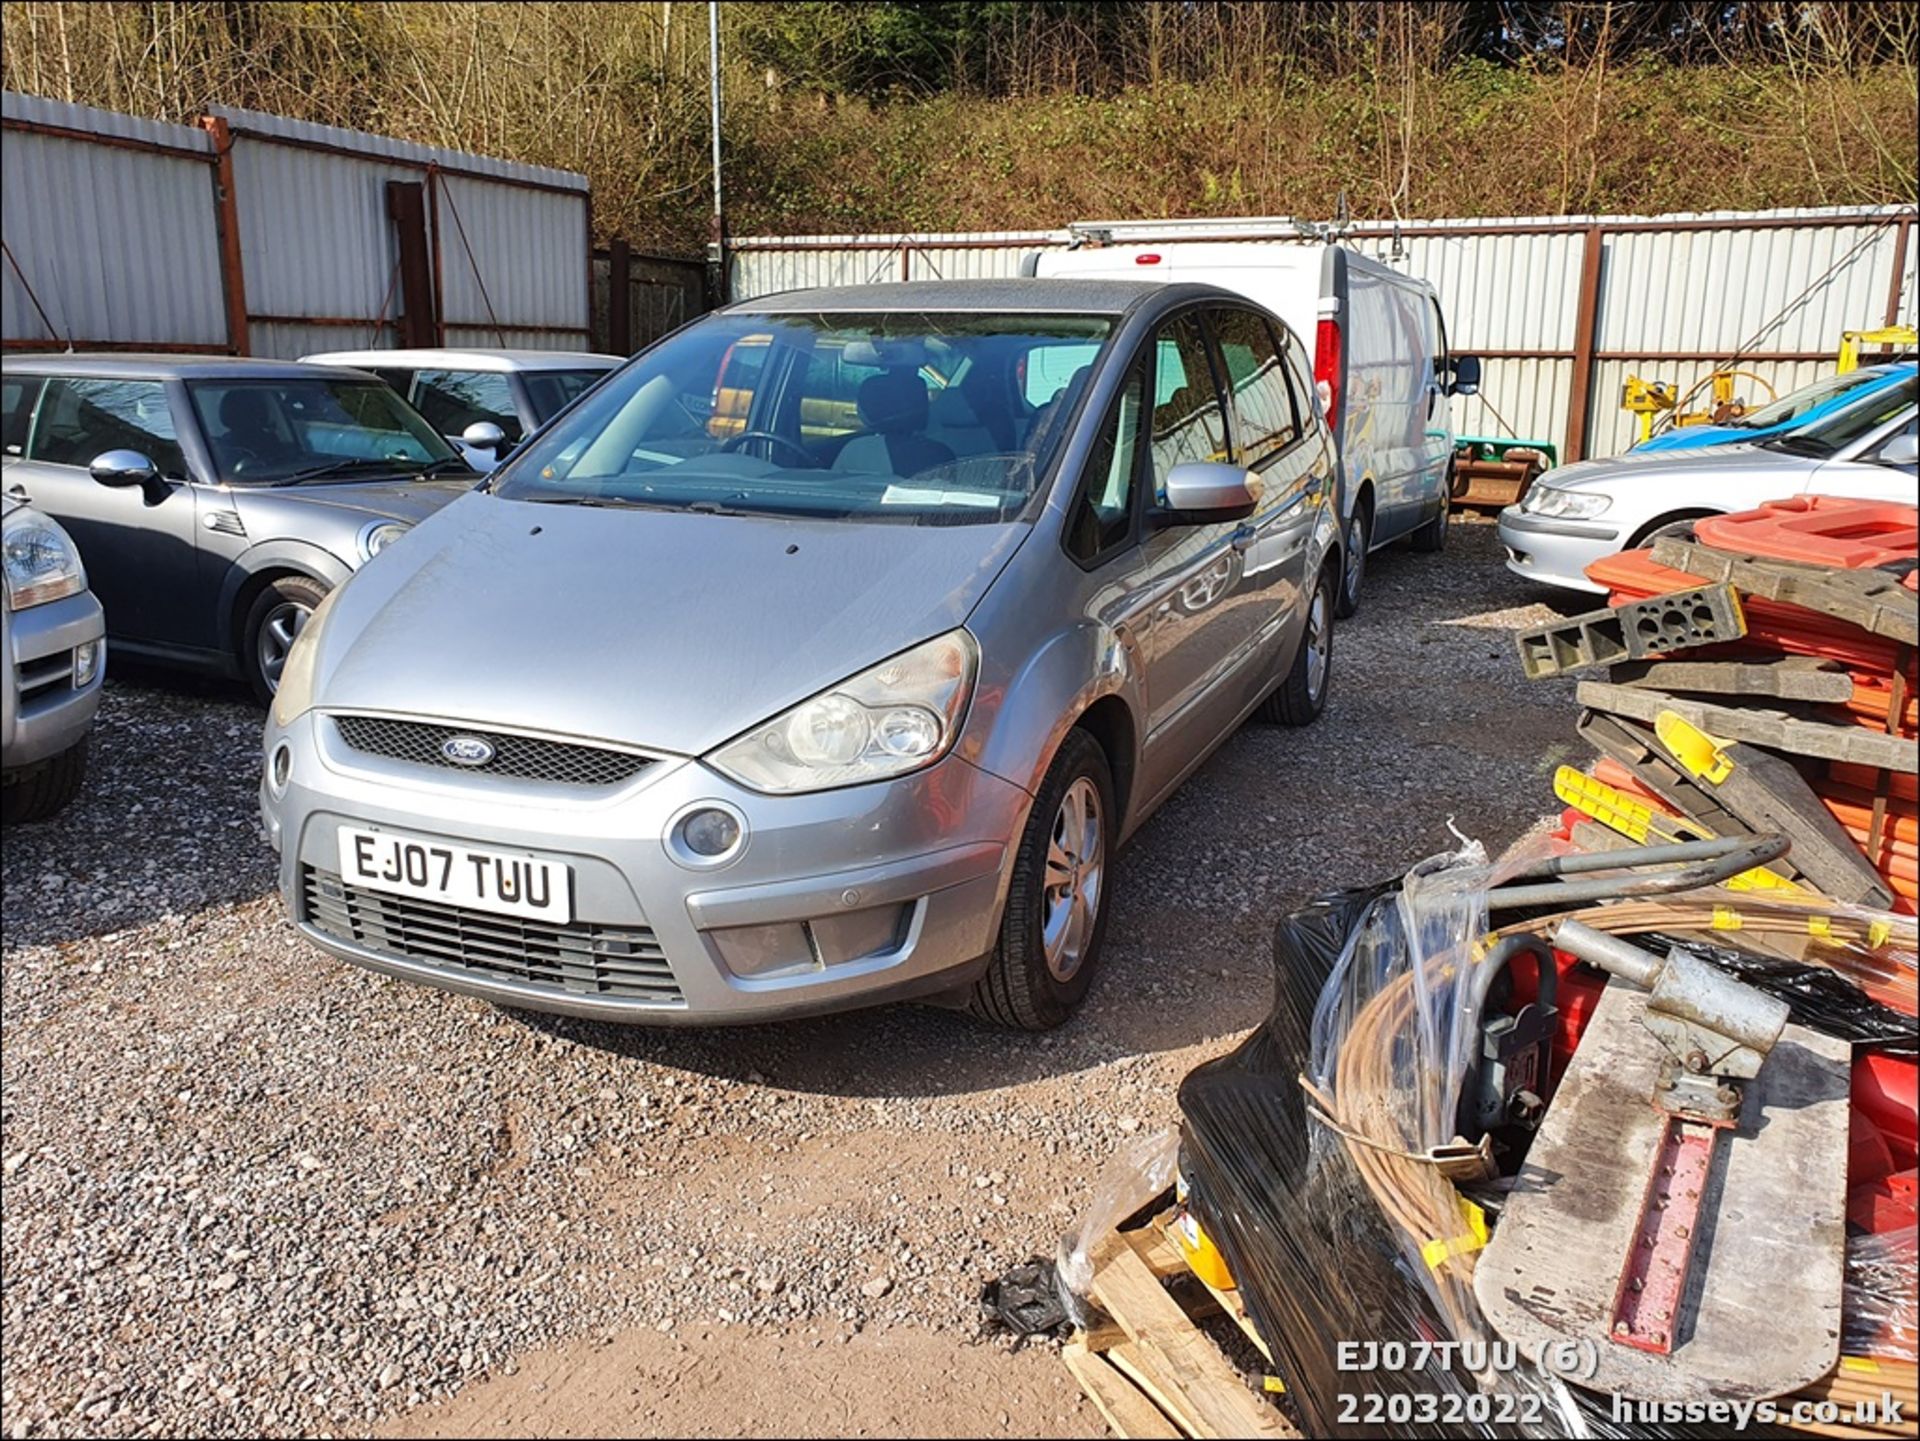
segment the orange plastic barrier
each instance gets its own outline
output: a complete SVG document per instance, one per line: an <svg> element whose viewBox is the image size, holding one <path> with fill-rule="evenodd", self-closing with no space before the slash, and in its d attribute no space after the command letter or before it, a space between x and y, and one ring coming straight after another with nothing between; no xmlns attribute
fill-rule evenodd
<svg viewBox="0 0 1920 1441"><path fill-rule="evenodd" d="M1849 569L1873 568L1895 561L1920 557L1920 507L1826 496L1803 495L1764 503L1754 510L1732 515L1706 517L1695 523L1694 533L1702 545L1722 550Z"/></svg>

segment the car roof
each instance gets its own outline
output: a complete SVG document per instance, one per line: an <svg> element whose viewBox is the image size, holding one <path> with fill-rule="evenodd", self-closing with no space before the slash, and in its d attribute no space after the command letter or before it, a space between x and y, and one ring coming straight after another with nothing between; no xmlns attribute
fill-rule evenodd
<svg viewBox="0 0 1920 1441"><path fill-rule="evenodd" d="M1015 314L1030 313L1123 314L1153 296L1171 300L1212 297L1244 303L1244 298L1212 285L1081 277L1016 277L985 279L916 281L792 290L758 297L726 308L736 314L787 314L821 312L976 311Z"/></svg>
<svg viewBox="0 0 1920 1441"><path fill-rule="evenodd" d="M621 356L599 353L512 349L413 348L409 349L373 349L317 353L303 358L303 363L343 365L359 368L454 368L486 372L506 372L561 369L614 369L625 362Z"/></svg>
<svg viewBox="0 0 1920 1441"><path fill-rule="evenodd" d="M281 378L311 379L316 368L295 361L219 355L193 355L129 352L95 353L79 352L55 353L8 354L3 363L6 370L18 373L96 379L240 379L267 380ZM360 379L364 377L345 367L331 365L328 369L341 378Z"/></svg>

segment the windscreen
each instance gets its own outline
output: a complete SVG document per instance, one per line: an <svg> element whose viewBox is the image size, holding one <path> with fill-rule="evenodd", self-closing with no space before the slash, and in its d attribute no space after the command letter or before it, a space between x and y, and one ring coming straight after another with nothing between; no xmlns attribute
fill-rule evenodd
<svg viewBox="0 0 1920 1441"><path fill-rule="evenodd" d="M1813 457L1832 456L1891 422L1915 405L1918 386L1913 377L1875 393L1798 431L1761 440L1760 444Z"/></svg>
<svg viewBox="0 0 1920 1441"><path fill-rule="evenodd" d="M1733 422L1739 428L1768 429L1792 423L1818 407L1857 391L1887 383L1884 371L1855 371L1847 374L1831 377L1796 391L1768 405L1755 410Z"/></svg>
<svg viewBox="0 0 1920 1441"><path fill-rule="evenodd" d="M1010 520L1034 494L1112 326L1108 318L966 313L888 312L716 316L675 335L602 384L550 430L534 439L496 476L492 491L510 499L851 520L960 524Z"/></svg>
<svg viewBox="0 0 1920 1441"><path fill-rule="evenodd" d="M292 484L321 479L356 479L416 473L444 462L457 469L459 458L428 422L384 383L312 377L189 381L187 390L221 480L238 484Z"/></svg>

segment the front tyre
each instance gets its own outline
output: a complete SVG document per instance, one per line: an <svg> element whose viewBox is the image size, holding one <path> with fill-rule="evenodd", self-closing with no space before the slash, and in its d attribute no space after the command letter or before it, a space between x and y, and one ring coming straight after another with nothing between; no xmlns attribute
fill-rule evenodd
<svg viewBox="0 0 1920 1441"><path fill-rule="evenodd" d="M1110 766L1103 750L1086 731L1075 729L1067 735L1036 797L1020 840L998 943L985 974L975 984L968 1007L978 1017L1009 1028L1038 1031L1061 1025L1084 998L1099 960L1108 911L1108 881L1117 820Z"/></svg>
<svg viewBox="0 0 1920 1441"><path fill-rule="evenodd" d="M1288 675L1274 691L1261 702L1255 714L1262 721L1298 727L1314 723L1325 708L1331 674L1335 603L1335 585L1331 565L1321 570L1309 602L1304 630Z"/></svg>
<svg viewBox="0 0 1920 1441"><path fill-rule="evenodd" d="M330 589L324 583L302 574L278 577L263 588L250 607L243 631L241 666L243 676L263 704L272 702L292 643Z"/></svg>
<svg viewBox="0 0 1920 1441"><path fill-rule="evenodd" d="M7 824L30 823L50 818L68 806L77 795L84 780L88 748L88 741L84 738L73 746L7 783L0 793L0 807Z"/></svg>

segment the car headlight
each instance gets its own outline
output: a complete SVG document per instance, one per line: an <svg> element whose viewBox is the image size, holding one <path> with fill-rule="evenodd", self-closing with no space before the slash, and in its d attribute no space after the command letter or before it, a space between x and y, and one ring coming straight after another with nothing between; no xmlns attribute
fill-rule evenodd
<svg viewBox="0 0 1920 1441"><path fill-rule="evenodd" d="M80 593L88 586L79 553L64 530L52 521L23 509L5 522L3 539L5 588L10 608L18 611Z"/></svg>
<svg viewBox="0 0 1920 1441"><path fill-rule="evenodd" d="M278 687L275 691L270 712L274 725L284 728L312 707L313 684L318 642L326 620L341 588L337 586L321 600L295 637L284 662Z"/></svg>
<svg viewBox="0 0 1920 1441"><path fill-rule="evenodd" d="M376 522L362 529L358 538L358 547L362 563L370 560L388 545L406 533L411 527L395 522Z"/></svg>
<svg viewBox="0 0 1920 1441"><path fill-rule="evenodd" d="M809 792L899 776L932 764L949 750L958 733L977 669L978 647L968 631L956 629L901 653L800 704L716 750L707 759L712 766L750 788L769 793Z"/></svg>
<svg viewBox="0 0 1920 1441"><path fill-rule="evenodd" d="M1602 514L1610 507L1611 497L1599 492L1564 490L1545 485L1535 485L1529 490L1521 508L1524 512L1549 517L1579 519L1596 517Z"/></svg>

